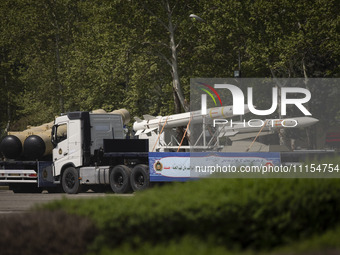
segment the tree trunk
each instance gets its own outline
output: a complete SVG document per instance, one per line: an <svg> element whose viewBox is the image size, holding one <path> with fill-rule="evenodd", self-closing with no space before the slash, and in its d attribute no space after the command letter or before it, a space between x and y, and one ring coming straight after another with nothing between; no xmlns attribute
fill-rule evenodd
<svg viewBox="0 0 340 255"><path fill-rule="evenodd" d="M180 108L183 107L184 111L189 111L189 107L186 102L183 94L180 82L177 59L177 47L175 43L175 29L172 22L172 12L169 5L168 1L166 1L166 5L168 16L168 27L170 38L170 47L172 55L171 56L171 66L172 70L171 70L173 81L173 86L175 95L179 99L174 101L175 105L176 113L180 113L181 112Z"/></svg>
<svg viewBox="0 0 340 255"><path fill-rule="evenodd" d="M272 74L273 79L276 81L276 86L278 89L278 109L279 119L282 119L281 110L281 92L282 84L278 81L273 69L270 66L270 70ZM279 140L279 144L282 145L286 145L286 134L285 129L279 129L278 134ZM268 60L269 65L270 65L270 61Z"/></svg>
<svg viewBox="0 0 340 255"><path fill-rule="evenodd" d="M313 129L311 127L307 127L305 130L306 135L307 139L308 149L314 149ZM307 75L307 70L305 65L304 58L302 61L302 65L304 77L304 83L306 88L308 89L308 79L309 79ZM306 103L307 109L309 109L309 105L308 102Z"/></svg>
<svg viewBox="0 0 340 255"><path fill-rule="evenodd" d="M8 89L7 98L7 122L6 126L4 130L4 134L7 134L8 131L10 126L11 118L11 114L10 99L10 95L8 85L7 79L7 75L5 73L4 77L4 81L5 87L6 88Z"/></svg>

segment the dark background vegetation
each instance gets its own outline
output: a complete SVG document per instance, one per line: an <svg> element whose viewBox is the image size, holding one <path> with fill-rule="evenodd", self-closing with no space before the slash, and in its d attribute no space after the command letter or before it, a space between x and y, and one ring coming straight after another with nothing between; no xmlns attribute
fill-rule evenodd
<svg viewBox="0 0 340 255"><path fill-rule="evenodd" d="M234 0L184 1L164 0L130 1L120 0L89 1L79 0L2 0L0 4L0 127L2 134L7 130L23 130L28 125L37 125L50 121L62 112L77 110L91 110L101 108L108 110L127 108L134 117L145 114L162 115L175 112L173 88L170 62L172 58L169 46L169 32L166 27L170 19L174 26L181 88L187 101L189 101L189 79L195 77L233 77L234 70L241 70L242 77L299 77L308 78L323 77L334 78L339 77L339 2L335 0L301 1L278 0L272 1ZM336 104L340 90L325 91L321 86L313 95L323 95ZM327 110L332 121L339 117L339 108ZM206 22L199 22L188 19L191 12L201 16ZM319 107L312 113L317 117L322 116L323 109Z"/></svg>

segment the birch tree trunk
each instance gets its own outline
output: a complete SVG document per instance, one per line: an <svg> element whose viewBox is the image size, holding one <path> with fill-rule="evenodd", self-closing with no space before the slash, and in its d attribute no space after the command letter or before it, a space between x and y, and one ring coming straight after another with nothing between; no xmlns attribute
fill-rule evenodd
<svg viewBox="0 0 340 255"><path fill-rule="evenodd" d="M189 107L186 102L183 93L181 86L178 68L177 51L177 47L179 46L175 44L175 34L176 26L175 28L172 22L172 11L169 5L168 1L165 2L166 9L168 16L168 27L170 39L171 59L171 70L173 81L173 85L175 96L174 94L175 103L175 107L176 113L180 113L181 111L181 105L186 112L190 111L189 110Z"/></svg>

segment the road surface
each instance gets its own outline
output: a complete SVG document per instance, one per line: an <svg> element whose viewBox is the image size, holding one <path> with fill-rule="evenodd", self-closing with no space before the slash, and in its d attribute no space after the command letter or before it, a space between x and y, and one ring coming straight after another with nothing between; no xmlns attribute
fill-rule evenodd
<svg viewBox="0 0 340 255"><path fill-rule="evenodd" d="M50 194L45 192L38 194L33 194L29 193L23 194L16 194L9 190L0 190L0 215L12 213L18 213L25 212L35 205L50 202L50 201L62 199L64 197L72 199L91 198L95 197L112 196L119 196L116 194L110 194L89 192L72 195L61 193L56 194L54 193ZM131 196L131 194L127 194L125 195L118 195L121 196Z"/></svg>

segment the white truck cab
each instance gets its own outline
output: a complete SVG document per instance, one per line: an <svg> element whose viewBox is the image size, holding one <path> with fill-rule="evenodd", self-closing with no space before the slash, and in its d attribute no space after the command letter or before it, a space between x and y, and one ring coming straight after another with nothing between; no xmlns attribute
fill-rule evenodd
<svg viewBox="0 0 340 255"><path fill-rule="evenodd" d="M72 188L76 182L75 177L82 178L83 170L88 172L89 167L93 167L98 164L95 159L98 154L104 149L104 139L124 139L124 132L123 123L121 115L111 114L101 114L85 112L72 112L56 118L52 131L52 142L54 147L53 152L53 176L58 177L65 191L69 193L73 193L73 191L67 191L67 185ZM82 167L87 167L86 169L82 169Z"/></svg>

